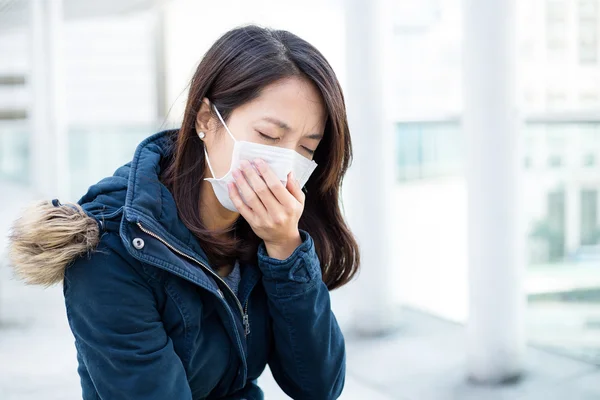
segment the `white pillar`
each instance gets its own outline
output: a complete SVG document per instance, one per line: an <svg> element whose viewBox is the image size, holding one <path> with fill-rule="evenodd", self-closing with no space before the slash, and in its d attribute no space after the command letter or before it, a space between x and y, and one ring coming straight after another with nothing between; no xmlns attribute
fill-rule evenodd
<svg viewBox="0 0 600 400"><path fill-rule="evenodd" d="M515 22L515 0L500 0L494 1L464 0L464 115L463 124L467 148L466 174L468 187L469 275L469 316L467 334L467 365L469 378L474 381L488 383L502 383L519 377L523 366L524 340L523 312L525 299L521 285L521 276L524 263L524 234L520 215L521 205L519 200L520 150L517 128L519 119L516 107L514 38Z"/></svg>
<svg viewBox="0 0 600 400"><path fill-rule="evenodd" d="M346 42L346 86L345 90L354 155L354 162L349 172L346 198L354 205L348 208L350 225L360 244L362 270L354 288L356 292L354 306L354 328L361 334L374 335L386 332L395 327L395 316L392 298L392 271L394 267L393 246L393 199L396 182L394 158L395 154L393 124L387 117L385 109L385 59L387 43L391 37L389 14L384 12L384 0L346 0L345 7Z"/></svg>
<svg viewBox="0 0 600 400"><path fill-rule="evenodd" d="M31 108L30 166L31 183L34 190L42 195L64 197L69 195L68 152L68 141L66 127L63 54L63 15L62 0L30 0L30 18L31 66L30 75L32 99Z"/></svg>
<svg viewBox="0 0 600 400"><path fill-rule="evenodd" d="M154 48L156 93L156 122L162 124L167 115L168 107L166 80L167 63L166 40L166 5L164 0L155 0L154 9L154 24L153 28L154 38Z"/></svg>

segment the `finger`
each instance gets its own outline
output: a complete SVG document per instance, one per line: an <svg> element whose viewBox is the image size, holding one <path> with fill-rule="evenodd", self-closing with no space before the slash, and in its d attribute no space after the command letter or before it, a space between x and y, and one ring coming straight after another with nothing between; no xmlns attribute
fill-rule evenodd
<svg viewBox="0 0 600 400"><path fill-rule="evenodd" d="M251 221L255 216L253 210L245 204L234 182L230 182L228 185L229 196L235 206L240 213L247 221Z"/></svg>
<svg viewBox="0 0 600 400"><path fill-rule="evenodd" d="M245 178L266 209L270 211L276 211L281 205L257 171L247 160L243 160L240 164Z"/></svg>
<svg viewBox="0 0 600 400"><path fill-rule="evenodd" d="M237 169L233 171L233 175L238 187L239 192L248 205L257 215L261 215L267 212L260 199L250 185L246 179L241 171Z"/></svg>
<svg viewBox="0 0 600 400"><path fill-rule="evenodd" d="M300 186L298 181L297 181L294 176L292 171L288 174L286 187L290 194L299 202L303 205L305 200L305 195Z"/></svg>
<svg viewBox="0 0 600 400"><path fill-rule="evenodd" d="M289 206L293 205L294 198L286 188L269 165L261 159L257 159L253 161L262 178L268 187L279 203L285 206Z"/></svg>

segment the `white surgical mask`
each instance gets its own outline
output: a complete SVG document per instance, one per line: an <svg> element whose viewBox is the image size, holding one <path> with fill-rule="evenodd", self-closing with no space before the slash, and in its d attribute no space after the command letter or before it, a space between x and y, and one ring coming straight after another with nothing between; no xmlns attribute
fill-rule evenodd
<svg viewBox="0 0 600 400"><path fill-rule="evenodd" d="M234 146L231 161L230 169L223 177L217 178L211 165L205 145L204 150L208 166L213 177L204 179L209 181L219 202L230 211L239 212L229 197L228 186L230 182L235 182L233 175L233 171L240 168L240 164L242 160L252 161L258 158L266 162L284 185L287 183L287 177L290 172L293 172L294 178L298 180L300 187L304 187L310 176L317 166L315 162L304 157L295 151L290 149L266 145L245 141L237 141L225 123L217 108L213 104L213 107L219 119L234 142Z"/></svg>

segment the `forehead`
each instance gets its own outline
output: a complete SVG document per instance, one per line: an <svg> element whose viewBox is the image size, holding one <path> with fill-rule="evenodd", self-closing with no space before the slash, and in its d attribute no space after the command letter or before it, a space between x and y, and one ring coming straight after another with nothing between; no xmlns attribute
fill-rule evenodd
<svg viewBox="0 0 600 400"><path fill-rule="evenodd" d="M301 133L317 133L323 131L327 114L320 92L308 79L293 77L273 83L265 87L257 98L245 104L238 109L241 115L252 120L260 120L266 117L271 117L279 119L289 125L293 131Z"/></svg>

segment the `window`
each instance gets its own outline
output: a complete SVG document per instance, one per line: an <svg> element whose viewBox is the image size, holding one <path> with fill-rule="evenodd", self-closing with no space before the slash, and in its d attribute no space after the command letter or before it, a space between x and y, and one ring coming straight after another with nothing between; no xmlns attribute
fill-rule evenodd
<svg viewBox="0 0 600 400"><path fill-rule="evenodd" d="M567 22L566 17L567 11L566 2L562 0L548 0L546 7L546 22L547 48L550 53L558 53L562 54L566 48L567 38Z"/></svg>
<svg viewBox="0 0 600 400"><path fill-rule="evenodd" d="M549 89L546 94L546 101L548 109L562 109L566 105L567 101L567 95L566 91L559 91L555 89Z"/></svg>
<svg viewBox="0 0 600 400"><path fill-rule="evenodd" d="M593 190L585 189L581 191L581 245L595 245L598 241L598 217L597 213L598 209L598 190Z"/></svg>
<svg viewBox="0 0 600 400"><path fill-rule="evenodd" d="M598 53L600 22L598 4L598 0L579 0L578 5L578 41L579 63L585 65L594 64L598 64Z"/></svg>
<svg viewBox="0 0 600 400"><path fill-rule="evenodd" d="M565 191L560 189L547 194L547 208L548 212L547 216L548 234L549 261L560 261L564 258L565 252Z"/></svg>
<svg viewBox="0 0 600 400"><path fill-rule="evenodd" d="M586 167L591 167L595 166L596 162L596 158L595 155L590 153L591 154L586 154L583 158L583 166Z"/></svg>
<svg viewBox="0 0 600 400"><path fill-rule="evenodd" d="M552 168L558 168L562 166L562 159L560 156L556 155L553 155L548 158L548 166Z"/></svg>

